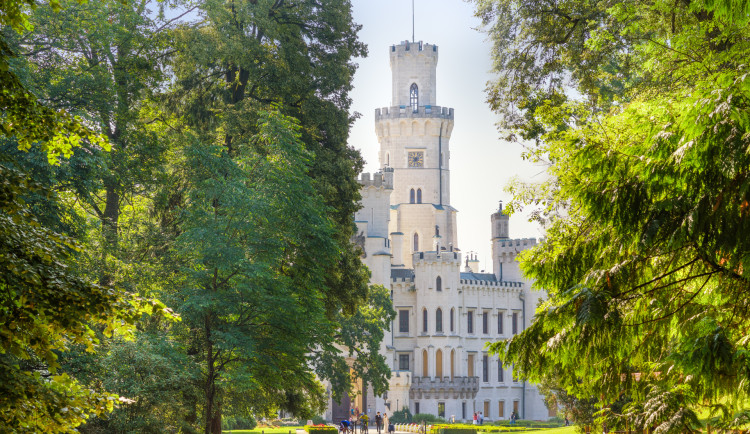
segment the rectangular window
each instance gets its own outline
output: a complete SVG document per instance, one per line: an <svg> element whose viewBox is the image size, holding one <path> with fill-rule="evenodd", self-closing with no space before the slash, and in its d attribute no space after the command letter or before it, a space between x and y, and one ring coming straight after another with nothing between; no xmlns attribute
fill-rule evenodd
<svg viewBox="0 0 750 434"><path fill-rule="evenodd" d="M520 416L519 411L519 401L514 401L513 404L513 410L516 414L516 415Z"/></svg>
<svg viewBox="0 0 750 434"><path fill-rule="evenodd" d="M504 311L500 311L498 312L498 316L497 331L498 335L503 335L504 331L503 329L504 317Z"/></svg>
<svg viewBox="0 0 750 434"><path fill-rule="evenodd" d="M503 383L504 381L504 372L502 360L498 360L498 383Z"/></svg>
<svg viewBox="0 0 750 434"><path fill-rule="evenodd" d="M471 334L473 334L473 311L468 311L467 314L467 332Z"/></svg>
<svg viewBox="0 0 750 434"><path fill-rule="evenodd" d="M407 310L399 310L399 332L404 333L408 333L409 331L409 311Z"/></svg>
<svg viewBox="0 0 750 434"><path fill-rule="evenodd" d="M400 354L399 357L399 370L403 371L407 371L410 369L409 366L409 354Z"/></svg>
<svg viewBox="0 0 750 434"><path fill-rule="evenodd" d="M474 357L473 353L468 355L467 366L467 374L470 378L474 376Z"/></svg>
<svg viewBox="0 0 750 434"><path fill-rule="evenodd" d="M462 417L461 415L462 420L466 420L466 402L462 402Z"/></svg>
<svg viewBox="0 0 750 434"><path fill-rule="evenodd" d="M512 315L512 331L513 335L519 334L518 333L518 313L516 312L515 311Z"/></svg>
<svg viewBox="0 0 750 434"><path fill-rule="evenodd" d="M454 310L455 309L451 308L450 313L450 331L453 332L454 332Z"/></svg>
<svg viewBox="0 0 750 434"><path fill-rule="evenodd" d="M489 327L488 322L489 324L489 312L485 311L482 316L482 327L484 335L489 333Z"/></svg>
<svg viewBox="0 0 750 434"><path fill-rule="evenodd" d="M490 403L489 401L485 401L484 403L483 418L489 418L490 416Z"/></svg>
<svg viewBox="0 0 750 434"><path fill-rule="evenodd" d="M498 404L498 417L501 418L505 417L504 406L505 401L499 401Z"/></svg>
<svg viewBox="0 0 750 434"><path fill-rule="evenodd" d="M445 403L443 402L438 402L438 417L444 418L445 416Z"/></svg>
<svg viewBox="0 0 750 434"><path fill-rule="evenodd" d="M416 414L420 413L420 404L419 402L415 402L415 410L414 414Z"/></svg>
<svg viewBox="0 0 750 434"><path fill-rule="evenodd" d="M487 355L483 355L482 364L482 368L483 372L482 374L484 383L485 382L489 382L488 358L488 356Z"/></svg>

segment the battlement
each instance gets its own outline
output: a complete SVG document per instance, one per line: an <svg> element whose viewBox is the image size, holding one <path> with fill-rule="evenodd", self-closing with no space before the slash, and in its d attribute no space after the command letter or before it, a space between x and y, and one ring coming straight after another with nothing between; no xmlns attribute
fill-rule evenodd
<svg viewBox="0 0 750 434"><path fill-rule="evenodd" d="M451 263L455 263L460 265L460 259L459 252L446 250L439 252L434 251L420 252L416 252L412 254L413 263L416 267L418 263L432 263L436 262Z"/></svg>
<svg viewBox="0 0 750 434"><path fill-rule="evenodd" d="M462 289L483 289L492 288L505 289L513 291L519 291L523 290L524 286L524 282L506 281L483 280L465 279L460 279L460 284L468 286Z"/></svg>
<svg viewBox="0 0 750 434"><path fill-rule="evenodd" d="M407 40L391 46L390 51L390 56L399 56L419 54L429 56L438 57L438 49L437 45L422 42L424 41L412 42Z"/></svg>
<svg viewBox="0 0 750 434"><path fill-rule="evenodd" d="M375 109L375 122L386 120L399 119L426 118L437 118L453 120L454 118L454 109L447 107L424 105L426 106L419 106L416 111L413 110L409 107L402 105L400 106L386 107Z"/></svg>
<svg viewBox="0 0 750 434"><path fill-rule="evenodd" d="M505 248L509 249L513 247L522 247L525 249L533 247L537 244L537 238L523 238L521 239L495 239L496 246L500 248Z"/></svg>
<svg viewBox="0 0 750 434"><path fill-rule="evenodd" d="M362 173L358 180L359 184L363 187L370 187L383 188L393 190L393 171L378 172L374 173L371 178L371 173Z"/></svg>

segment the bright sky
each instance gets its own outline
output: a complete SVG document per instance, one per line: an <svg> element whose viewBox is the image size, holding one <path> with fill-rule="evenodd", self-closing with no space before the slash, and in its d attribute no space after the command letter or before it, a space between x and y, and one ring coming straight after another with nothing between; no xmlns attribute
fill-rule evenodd
<svg viewBox="0 0 750 434"><path fill-rule="evenodd" d="M437 73L437 105L455 108L455 124L450 142L451 156L451 203L458 211L458 246L464 252L477 251L481 268L491 273L490 216L496 209L500 200L506 202L511 198L503 189L512 177L533 181L541 181L543 168L531 164L521 159L522 146L501 140L495 125L498 119L486 103L485 85L491 78L490 44L484 34L474 29L479 26L479 20L473 16L473 4L458 0L415 0L415 40L437 45L439 50ZM354 80L353 109L363 115L354 124L348 144L360 150L366 162L365 172L378 171L378 144L374 129L374 110L391 104L391 77L388 49L392 45L411 38L412 30L411 0L353 0L354 21L364 26L358 36L369 47L369 57L358 60L359 68ZM544 234L538 225L527 221L527 215L516 214L511 217L510 232L512 238L540 237Z"/></svg>

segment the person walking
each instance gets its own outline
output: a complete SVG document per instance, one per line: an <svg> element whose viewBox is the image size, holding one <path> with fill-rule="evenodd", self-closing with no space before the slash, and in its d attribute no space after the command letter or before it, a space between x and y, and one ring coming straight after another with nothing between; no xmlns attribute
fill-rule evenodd
<svg viewBox="0 0 750 434"><path fill-rule="evenodd" d="M477 425L478 423L478 419L477 412L474 412L473 415L473 425Z"/></svg>
<svg viewBox="0 0 750 434"><path fill-rule="evenodd" d="M376 414L375 418L376 428L377 434L381 434L381 430L383 423L383 418L380 412L378 411Z"/></svg>
<svg viewBox="0 0 750 434"><path fill-rule="evenodd" d="M479 418L478 416L479 421L479 425L482 425L483 423L484 418L483 416L483 412L480 411L479 414Z"/></svg>

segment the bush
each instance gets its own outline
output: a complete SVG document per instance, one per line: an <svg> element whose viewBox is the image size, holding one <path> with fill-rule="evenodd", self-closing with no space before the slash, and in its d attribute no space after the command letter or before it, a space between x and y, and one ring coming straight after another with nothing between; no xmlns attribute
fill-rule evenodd
<svg viewBox="0 0 750 434"><path fill-rule="evenodd" d="M440 423L446 423L446 420L431 414L423 413L418 413L413 416L413 423L421 423L425 422L429 424Z"/></svg>
<svg viewBox="0 0 750 434"><path fill-rule="evenodd" d="M412 415L407 407L403 407L402 410L394 411L389 418L389 422L394 424L399 423L410 423L414 420Z"/></svg>
<svg viewBox="0 0 750 434"><path fill-rule="evenodd" d="M477 427L472 425L460 424L455 424L453 425L440 425L433 427L433 432L437 434L477 434Z"/></svg>
<svg viewBox="0 0 750 434"><path fill-rule="evenodd" d="M338 432L338 430L336 427L325 425L307 425L303 427L308 434L334 434Z"/></svg>
<svg viewBox="0 0 750 434"><path fill-rule="evenodd" d="M316 415L311 418L313 425L325 425L327 422L323 417L319 415Z"/></svg>
<svg viewBox="0 0 750 434"><path fill-rule="evenodd" d="M222 419L222 430L253 429L257 426L256 420L251 416L245 416L247 417L239 416L223 416Z"/></svg>

